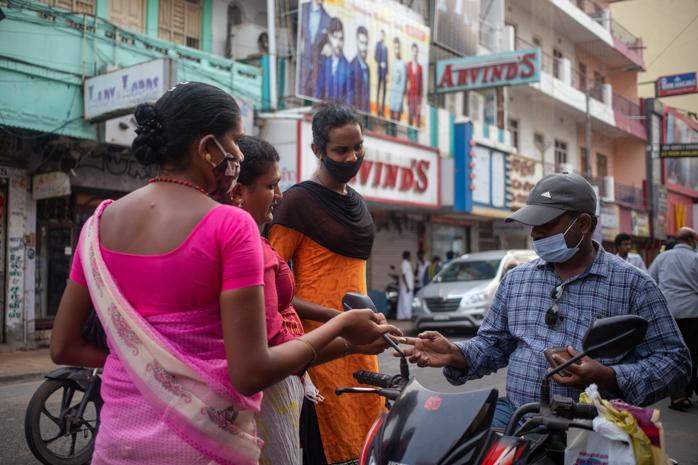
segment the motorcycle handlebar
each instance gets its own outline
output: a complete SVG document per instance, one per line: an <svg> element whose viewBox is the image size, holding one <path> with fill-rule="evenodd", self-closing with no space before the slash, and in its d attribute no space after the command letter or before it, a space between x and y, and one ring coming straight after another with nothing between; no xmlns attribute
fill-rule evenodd
<svg viewBox="0 0 698 465"><path fill-rule="evenodd" d="M596 407L594 405L578 403L574 404L573 418L593 420L598 414Z"/></svg>
<svg viewBox="0 0 698 465"><path fill-rule="evenodd" d="M390 388L395 385L394 376L378 373L367 371L361 370L354 373L353 376L359 383L363 384L370 385L382 388Z"/></svg>

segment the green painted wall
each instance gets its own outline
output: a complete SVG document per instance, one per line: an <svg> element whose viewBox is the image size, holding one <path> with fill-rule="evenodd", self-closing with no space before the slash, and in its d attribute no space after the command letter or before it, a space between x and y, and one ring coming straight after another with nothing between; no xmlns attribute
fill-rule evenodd
<svg viewBox="0 0 698 465"><path fill-rule="evenodd" d="M213 34L212 29L212 23L213 9L212 0L204 0L202 7L203 8L202 15L202 23L201 27L202 39L202 50L206 52L212 52L212 38Z"/></svg>
<svg viewBox="0 0 698 465"><path fill-rule="evenodd" d="M157 38L158 36L159 10L159 0L147 0L146 7L146 35L150 37Z"/></svg>
<svg viewBox="0 0 698 465"><path fill-rule="evenodd" d="M82 30L84 16L56 10L34 2L23 8L3 8L7 16L0 24L0 109L2 116L1 124L49 132L56 131L62 134L87 139L96 139L96 128L83 120L83 79L103 72L109 67L125 67L159 58L168 57L176 62L177 81L201 81L215 85L233 94L252 100L261 109L263 73L261 69L215 56L211 54L150 37L121 30L98 18L89 18L86 31Z"/></svg>
<svg viewBox="0 0 698 465"><path fill-rule="evenodd" d="M95 14L99 17L106 19L108 19L109 15L109 0L96 0L95 9Z"/></svg>

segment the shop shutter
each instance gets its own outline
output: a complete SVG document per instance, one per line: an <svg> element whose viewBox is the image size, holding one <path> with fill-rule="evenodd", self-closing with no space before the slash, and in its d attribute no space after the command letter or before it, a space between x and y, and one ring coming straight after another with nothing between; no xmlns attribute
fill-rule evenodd
<svg viewBox="0 0 698 465"><path fill-rule="evenodd" d="M145 32L145 13L146 5L145 0L109 0L110 11L109 16L110 21L116 25L135 32Z"/></svg>
<svg viewBox="0 0 698 465"><path fill-rule="evenodd" d="M412 253L412 261L414 266L418 249L418 239L417 228L411 224L407 227L403 228L401 232L395 227L381 229L376 234L371 256L368 265L368 282L369 290L375 290L382 291L391 280L389 276L390 269L390 265L394 265L398 274L400 273L400 268L402 261L402 255L403 251L408 250Z"/></svg>

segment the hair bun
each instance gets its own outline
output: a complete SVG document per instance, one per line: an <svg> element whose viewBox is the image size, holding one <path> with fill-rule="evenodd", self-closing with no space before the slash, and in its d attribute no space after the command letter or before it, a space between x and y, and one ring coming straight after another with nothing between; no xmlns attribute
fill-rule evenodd
<svg viewBox="0 0 698 465"><path fill-rule="evenodd" d="M164 129L157 110L152 104L146 103L137 106L134 114L137 124L136 132L137 136L133 143L132 148L134 154L140 163L147 165L161 162L165 149Z"/></svg>

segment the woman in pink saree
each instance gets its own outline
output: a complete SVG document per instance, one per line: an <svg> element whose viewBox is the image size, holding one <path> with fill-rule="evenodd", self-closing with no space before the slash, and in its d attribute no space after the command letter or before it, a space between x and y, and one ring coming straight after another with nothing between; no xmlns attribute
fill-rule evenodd
<svg viewBox="0 0 698 465"><path fill-rule="evenodd" d="M222 196L231 190L243 158L235 142L242 136L239 109L232 97L217 88L201 83L183 83L170 90L153 105L140 105L135 112L139 133L133 145L134 156L144 164L159 164L160 177L119 200L103 202L84 227L77 246L70 277L55 320L50 352L55 363L104 367L101 393L104 400L92 464L105 464L197 464L256 465L262 445L254 418L263 398L259 392L314 363L340 335L352 344L371 344L391 329L368 310L353 312L326 331L315 331L270 348L267 342L264 307L262 250L256 222L243 210L215 202L208 194ZM84 341L79 332L93 304L107 335L109 354Z"/></svg>

